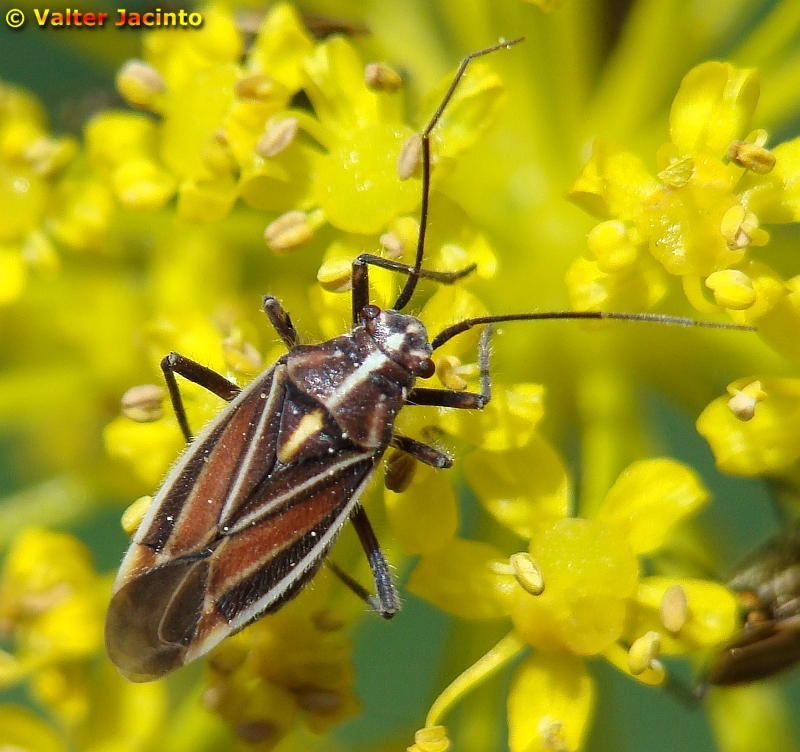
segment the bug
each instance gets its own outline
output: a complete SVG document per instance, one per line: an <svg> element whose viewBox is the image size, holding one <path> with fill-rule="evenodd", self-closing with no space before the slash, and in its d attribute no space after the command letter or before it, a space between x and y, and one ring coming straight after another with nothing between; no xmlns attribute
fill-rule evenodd
<svg viewBox="0 0 800 752"><path fill-rule="evenodd" d="M481 409L490 401L489 344L492 323L548 319L612 319L732 328L744 328L651 314L592 312L517 313L468 319L445 329L430 340L421 320L404 312L421 277L450 285L475 269L441 273L423 268L431 173L430 136L471 60L522 41L518 39L471 53L463 60L441 103L422 133L422 192L419 237L413 266L364 253L352 263L352 331L320 344L302 346L289 316L274 296L264 296L263 309L289 351L243 389L216 373L174 352L162 360L162 368L176 417L190 445L171 470L135 534L117 576L107 616L105 634L107 653L123 675L133 681L155 680L206 653L226 637L279 608L301 590L315 574L345 523L351 520L367 556L374 579L374 597L334 567L344 581L385 618L391 618L401 606L390 570L359 499L389 446L440 470L453 465L450 456L393 430L396 416L404 406L429 405L459 409ZM480 392L418 387L415 381L434 375L433 352L452 338L475 327L484 326L479 343ZM193 441L176 379L176 373L230 402ZM382 267L408 277L392 309L382 310L369 303L368 266Z"/></svg>
<svg viewBox="0 0 800 752"><path fill-rule="evenodd" d="M734 685L752 682L769 677L792 667L800 661L800 523L796 523L785 532L769 541L750 555L727 584L738 596L745 615L745 625L725 646L706 671L705 683L717 685Z"/></svg>

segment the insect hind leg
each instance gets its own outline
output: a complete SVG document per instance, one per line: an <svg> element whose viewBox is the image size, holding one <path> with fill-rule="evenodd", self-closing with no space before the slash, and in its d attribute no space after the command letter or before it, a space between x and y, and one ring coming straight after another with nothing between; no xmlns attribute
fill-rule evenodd
<svg viewBox="0 0 800 752"><path fill-rule="evenodd" d="M178 374L190 381L197 384L223 399L227 401L233 400L240 392L240 388L235 384L211 369L175 352L172 352L161 360L161 368L164 375L173 409L181 429L187 442L191 442L192 436L182 398L175 374Z"/></svg>
<svg viewBox="0 0 800 752"><path fill-rule="evenodd" d="M361 254L352 263L352 295L353 325L361 324L361 312L369 303L368 265L370 265L407 275L416 273L413 266L370 254ZM443 284L451 284L467 276L476 270L477 264L471 264L463 269L450 272L442 272L424 269L420 269L417 273L419 277L433 280Z"/></svg>
<svg viewBox="0 0 800 752"><path fill-rule="evenodd" d="M400 610L400 600L388 565L365 511L358 504L350 517L369 562L375 585L376 595L372 595L358 582L329 559L327 563L336 576L356 595L364 601L383 618L389 620Z"/></svg>

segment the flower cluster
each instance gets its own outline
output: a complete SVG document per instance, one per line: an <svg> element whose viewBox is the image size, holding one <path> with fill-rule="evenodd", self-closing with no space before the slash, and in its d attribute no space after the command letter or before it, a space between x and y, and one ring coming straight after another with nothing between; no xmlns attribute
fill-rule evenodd
<svg viewBox="0 0 800 752"><path fill-rule="evenodd" d="M757 323L760 335L783 354L797 360L796 330L798 321L794 297L795 278L786 280L754 251L768 245L770 237L763 225L799 222L800 206L796 177L800 169L800 138L767 149L768 135L765 130L748 130L760 95L757 71L737 68L728 63L707 61L686 74L670 109L670 141L659 148L656 157L658 172L653 176L639 157L606 139L595 139L591 157L568 195L572 201L603 220L587 235L590 257L577 260L566 277L572 304L578 310L643 310L657 305L669 291L666 275L679 276L688 301L703 314L727 311L737 323ZM703 294L704 285L714 302Z"/></svg>

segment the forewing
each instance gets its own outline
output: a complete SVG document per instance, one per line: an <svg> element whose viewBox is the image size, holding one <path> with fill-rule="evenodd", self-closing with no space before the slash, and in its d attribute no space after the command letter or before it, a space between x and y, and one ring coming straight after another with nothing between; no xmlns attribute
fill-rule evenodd
<svg viewBox="0 0 800 752"><path fill-rule="evenodd" d="M124 675L135 682L155 679L207 652L222 639L276 608L299 591L319 566L370 479L382 453L357 449L349 442L331 444L329 453L287 466L276 461L275 448L287 397L285 367L281 361L247 388L202 433L173 468L137 532L119 571L106 623L106 645L110 657Z"/></svg>

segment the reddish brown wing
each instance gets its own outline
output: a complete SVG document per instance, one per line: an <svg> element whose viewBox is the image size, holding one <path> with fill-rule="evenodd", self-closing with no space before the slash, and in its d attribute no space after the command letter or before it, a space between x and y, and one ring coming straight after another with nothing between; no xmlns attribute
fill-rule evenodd
<svg viewBox="0 0 800 752"><path fill-rule="evenodd" d="M345 440L323 412L294 392L286 376L285 358L249 386L202 433L173 468L142 523L120 568L106 622L106 644L109 655L124 676L133 681L148 681L164 675L210 650L222 639L276 608L299 591L316 571L370 479L383 452L365 451ZM277 457L282 448L292 448L291 461L284 465Z"/></svg>

